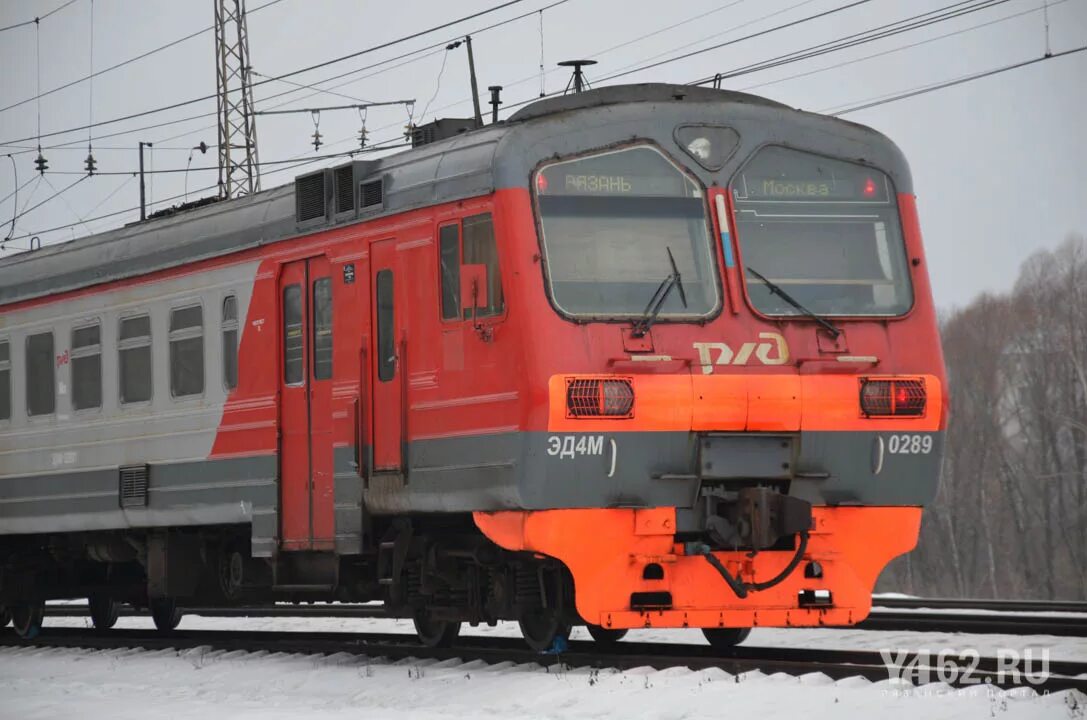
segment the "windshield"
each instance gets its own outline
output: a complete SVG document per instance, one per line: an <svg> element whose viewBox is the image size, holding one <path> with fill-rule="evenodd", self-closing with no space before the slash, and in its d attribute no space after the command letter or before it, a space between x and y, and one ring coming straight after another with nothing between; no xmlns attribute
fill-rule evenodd
<svg viewBox="0 0 1087 720"><path fill-rule="evenodd" d="M732 188L736 214L736 227L750 300L756 309L767 315L797 315L802 313L773 291L756 273L779 286L806 308L819 315L902 315L912 307L912 295L895 196L889 178L879 170L779 147L767 147L758 152L733 181Z"/></svg>
<svg viewBox="0 0 1087 720"><path fill-rule="evenodd" d="M640 146L544 166L534 175L548 279L554 304L570 316L617 317L641 317L658 287L673 273L669 250L681 277L687 305L679 292L670 292L661 307L658 319L704 317L717 310L719 299L702 188L654 147Z"/></svg>

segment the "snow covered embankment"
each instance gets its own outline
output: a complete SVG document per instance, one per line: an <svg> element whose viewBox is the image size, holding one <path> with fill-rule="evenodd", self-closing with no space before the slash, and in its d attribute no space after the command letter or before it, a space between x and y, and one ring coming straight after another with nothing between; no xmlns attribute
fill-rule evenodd
<svg viewBox="0 0 1087 720"><path fill-rule="evenodd" d="M1073 690L1039 697L1029 688L1004 693L985 688L956 691L940 685L905 690L857 678L834 682L819 674L800 677L754 673L734 676L719 670L565 670L525 664L414 660L391 662L348 655L320 656L213 651L205 648L184 651L86 650L35 648L0 648L0 718L6 720L80 719L145 720L149 717L212 720L274 720L388 718L448 720L453 717L536 718L666 718L673 720L732 717L777 718L920 718L1087 718L1087 696Z"/></svg>

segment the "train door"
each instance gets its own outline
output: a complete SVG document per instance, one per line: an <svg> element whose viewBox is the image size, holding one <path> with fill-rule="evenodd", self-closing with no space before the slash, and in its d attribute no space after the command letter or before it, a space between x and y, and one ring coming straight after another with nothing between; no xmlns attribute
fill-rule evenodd
<svg viewBox="0 0 1087 720"><path fill-rule="evenodd" d="M397 308L395 303L396 267L396 240L385 240L373 244L371 250L372 293L372 349L371 355L372 389L372 401L371 406L374 449L374 470L378 472L396 472L402 467L402 442L407 442L403 430L403 374L405 370L402 346L399 342L400 318L403 314L403 308Z"/></svg>
<svg viewBox="0 0 1087 720"><path fill-rule="evenodd" d="M285 264L280 279L281 354L282 358L280 431L280 521L281 545L284 550L321 550L334 548L334 500L331 390L332 379L333 303L331 274L327 257L317 257Z"/></svg>

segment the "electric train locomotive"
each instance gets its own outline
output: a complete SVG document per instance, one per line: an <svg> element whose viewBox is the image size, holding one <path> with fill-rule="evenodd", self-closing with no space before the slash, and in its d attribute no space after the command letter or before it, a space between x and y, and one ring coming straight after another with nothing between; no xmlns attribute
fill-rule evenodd
<svg viewBox="0 0 1087 720"><path fill-rule="evenodd" d="M870 128L743 94L696 87L650 84L609 87L538 101L493 125L442 121L416 129L413 149L303 175L287 186L176 212L89 237L0 260L0 601L23 637L37 633L48 598L88 598L96 625L112 626L120 602L149 608L160 629L176 627L181 608L271 601L383 600L390 614L412 618L424 643L449 644L463 624L515 620L532 648L547 648L581 623L601 642L616 641L628 628L699 628L719 648L740 642L753 626L849 625L868 615L874 583L887 562L915 546L923 508L935 495L947 412L945 374L909 169L897 146Z"/></svg>

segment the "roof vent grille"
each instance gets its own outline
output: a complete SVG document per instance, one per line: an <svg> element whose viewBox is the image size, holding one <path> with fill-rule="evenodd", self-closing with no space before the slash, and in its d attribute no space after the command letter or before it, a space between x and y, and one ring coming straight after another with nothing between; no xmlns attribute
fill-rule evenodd
<svg viewBox="0 0 1087 720"><path fill-rule="evenodd" d="M338 214L353 211L355 205L353 171L353 164L349 164L334 170L335 198L335 212Z"/></svg>
<svg viewBox="0 0 1087 720"><path fill-rule="evenodd" d="M365 210L372 211L380 210L383 206L383 178L361 183L360 188L360 207Z"/></svg>
<svg viewBox="0 0 1087 720"><path fill-rule="evenodd" d="M325 171L318 172L296 178L296 222L305 222L320 218L324 218L326 214L325 195Z"/></svg>

